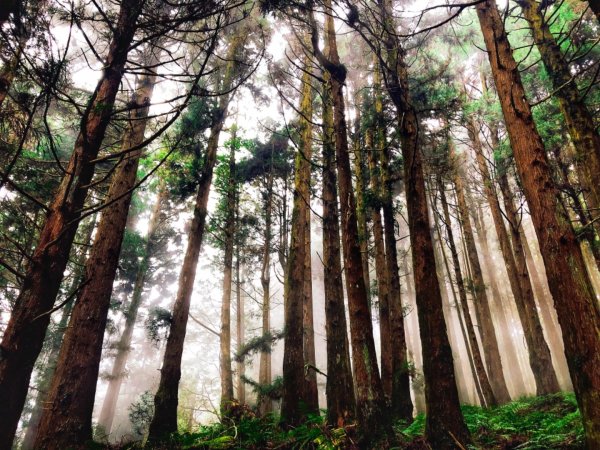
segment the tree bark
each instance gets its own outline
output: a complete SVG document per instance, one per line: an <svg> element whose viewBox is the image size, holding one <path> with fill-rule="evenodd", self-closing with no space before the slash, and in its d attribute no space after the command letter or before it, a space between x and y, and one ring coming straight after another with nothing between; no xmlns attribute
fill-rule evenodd
<svg viewBox="0 0 600 450"><path fill-rule="evenodd" d="M150 220L143 255L138 267L131 300L126 313L125 327L117 345L117 353L113 365L107 391L99 417L98 424L103 430L107 438L110 436L120 391L124 379L127 375L125 369L131 348L131 343L139 308L142 302L143 291L147 278L154 245L160 222L162 207L167 194L166 186L160 184L153 211Z"/></svg>
<svg viewBox="0 0 600 450"><path fill-rule="evenodd" d="M85 269L87 283L78 296L64 339L51 387L35 441L35 448L59 449L80 446L92 439L92 415L103 342L113 285L116 273L132 195L136 180L139 160L142 154L142 148L129 153L127 157L116 169L107 196L108 205L102 212L95 239ZM139 78L132 101L133 106L128 127L123 138L122 149L132 148L143 143L149 109L149 99L151 99L157 75L153 71ZM155 67L160 57L160 50L152 48L148 56L148 67Z"/></svg>
<svg viewBox="0 0 600 450"><path fill-rule="evenodd" d="M413 270L421 340L423 353L423 366L425 381L425 394L428 413L426 419L425 433L430 445L437 449L453 449L457 444L466 445L471 441L460 407L454 372L452 353L448 337L438 279L435 270L430 269L436 266L428 214L424 177L422 156L420 150L417 114L410 101L408 83L408 73L403 51L395 35L391 4L390 0L379 0L383 30L383 41L386 52L384 64L384 78L388 92L397 110L398 127L404 161L404 182L406 187L407 211L412 248Z"/></svg>
<svg viewBox="0 0 600 450"><path fill-rule="evenodd" d="M245 314L245 309L244 298L242 292L242 285L243 281L240 268L240 249L238 244L236 254L236 320L237 330L236 334L237 340L237 352L239 353L244 344L245 336L245 328L244 324ZM238 402L242 405L246 403L244 378L245 374L245 363L243 360L237 362L236 366L237 376L237 382L236 393Z"/></svg>
<svg viewBox="0 0 600 450"><path fill-rule="evenodd" d="M307 239L306 234L311 232L307 230L306 211L309 206L310 160L312 153L312 126L310 122L312 115L312 95L310 81L310 70L306 69L302 78L300 107L301 115L300 145L295 160L294 201L291 222L291 239L288 256L284 288L284 316L285 324L283 374L283 395L281 413L283 423L290 426L299 425L307 412L307 388L304 373L304 320L306 245ZM309 62L305 61L305 69Z"/></svg>
<svg viewBox="0 0 600 450"><path fill-rule="evenodd" d="M350 359L342 276L342 268L340 256L340 238L338 200L336 182L333 112L330 82L326 81L323 85L323 156L322 183L323 213L322 217L323 235L324 290L325 300L327 363L328 376L326 385L327 407L327 420L331 425L341 427L352 422L355 417L356 404ZM333 18L328 15L325 20L326 34L334 33ZM330 75L325 71L324 78L328 80Z"/></svg>
<svg viewBox="0 0 600 450"><path fill-rule="evenodd" d="M518 71L497 6L490 0L476 6L510 140L517 169L530 210L548 277L550 290L554 300L565 343L565 351L586 435L586 444L589 449L600 447L600 313L598 305L578 242L567 217L558 200L559 194L553 182L544 146L537 131Z"/></svg>
<svg viewBox="0 0 600 450"><path fill-rule="evenodd" d="M511 243L503 219L498 200L483 152L477 129L472 119L467 122L467 130L474 149L479 171L482 177L486 196L492 215L501 251L504 259L511 288L523 330L528 349L529 362L535 379L537 396L559 391L558 382L552 364L550 350L545 340L539 319L531 286L526 268L519 266L517 255L520 249L522 255L522 248L515 247L511 250Z"/></svg>
<svg viewBox="0 0 600 450"><path fill-rule="evenodd" d="M237 189L235 178L235 143L231 142L228 165L229 167L226 198L226 214L224 226L224 245L223 274L221 314L220 343L220 366L221 394L220 407L222 415L226 415L231 408L234 397L233 378L231 355L231 307L233 258L236 228ZM232 141L237 139L234 131Z"/></svg>
<svg viewBox="0 0 600 450"><path fill-rule="evenodd" d="M7 448L11 446L25 399L34 363L41 349L50 318L49 314L57 295L86 196L94 171L94 163L109 123L115 98L118 91L129 49L144 0L126 0L121 3L118 21L110 44L103 74L94 91L82 118L80 131L64 177L51 204L35 250L33 254L19 295L2 339L0 367L0 415L3 419L0 423L0 448Z"/></svg>

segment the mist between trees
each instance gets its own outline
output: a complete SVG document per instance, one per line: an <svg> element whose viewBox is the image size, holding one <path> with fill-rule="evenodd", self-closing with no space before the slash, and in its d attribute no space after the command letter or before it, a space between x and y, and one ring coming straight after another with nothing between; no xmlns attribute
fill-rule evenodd
<svg viewBox="0 0 600 450"><path fill-rule="evenodd" d="M437 450L485 446L468 428L460 405L478 405L489 411L523 397L573 392L583 430L580 445L600 449L600 89L600 9L597 1L456 2L373 0L210 0L102 0L96 1L22 0L2 5L0 28L0 449L59 449L130 444L166 449L210 423L236 427L242 420L266 417L280 430L296 430L318 421L322 433L345 437L334 448L410 448L408 425L424 420L424 443Z"/></svg>

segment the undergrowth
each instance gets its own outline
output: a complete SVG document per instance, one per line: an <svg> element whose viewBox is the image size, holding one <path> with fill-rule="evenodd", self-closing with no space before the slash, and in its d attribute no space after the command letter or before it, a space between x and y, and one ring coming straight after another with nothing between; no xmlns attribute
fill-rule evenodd
<svg viewBox="0 0 600 450"><path fill-rule="evenodd" d="M523 398L499 407L487 409L468 405L461 407L474 442L468 449L488 449L492 450L509 449L531 450L562 449L583 449L583 430L575 399L573 394L555 394L542 397ZM263 418L248 414L238 420L203 426L191 433L175 435L165 448L187 450L221 449L258 450L289 450L315 449L320 450L359 449L354 443L353 430L341 428L333 429L327 428L323 417L313 416L304 424L290 430L283 430L278 425L278 417L270 416ZM424 440L425 415L420 414L409 427L395 426L401 449L431 449Z"/></svg>

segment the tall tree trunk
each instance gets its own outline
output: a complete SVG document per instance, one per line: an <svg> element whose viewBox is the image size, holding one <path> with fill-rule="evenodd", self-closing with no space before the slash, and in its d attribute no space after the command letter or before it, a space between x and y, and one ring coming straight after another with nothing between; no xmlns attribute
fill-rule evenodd
<svg viewBox="0 0 600 450"><path fill-rule="evenodd" d="M80 132L76 139L73 152L62 181L51 204L35 250L2 340L0 366L0 415L3 419L0 423L0 448L7 448L11 446L26 396L34 363L41 349L50 318L49 312L52 308L62 279L81 212L94 171L94 163L109 123L115 98L118 91L129 49L144 0L126 0L121 3L118 22L115 26L104 67L103 75L97 85L82 118Z"/></svg>
<svg viewBox="0 0 600 450"><path fill-rule="evenodd" d="M379 174L380 170L379 155L381 151L381 131L376 128L374 134L372 129L366 130L366 150L368 154L368 163L370 174L371 205L369 205L375 253L375 262L379 311L381 375L382 385L388 401L391 399L392 389L392 343L389 298L389 287L383 227L381 215L381 204L379 200L381 196L381 183Z"/></svg>
<svg viewBox="0 0 600 450"><path fill-rule="evenodd" d="M357 416L363 445L370 445L392 434L390 419L385 412L385 396L381 382L375 349L372 324L367 291L363 274L363 265L358 232L356 202L353 190L351 169L349 157L343 88L347 72L345 66L340 63L335 33L331 30L326 36L329 55L325 56L318 47L318 29L311 15L313 52L330 77L333 112L333 124L338 176L338 185L340 201L341 228L346 287L348 297L353 367L356 392Z"/></svg>
<svg viewBox="0 0 600 450"><path fill-rule="evenodd" d="M600 184L598 178L600 171L600 136L596 130L593 116L580 96L579 91L568 64L555 38L550 30L550 26L543 14L543 5L533 0L518 0L525 18L529 24L533 38L540 53L541 59L549 76L570 136L577 154L576 166L578 171L580 181L584 188L584 195L590 216L596 230L600 230ZM599 4L598 0L591 0L590 5L595 2Z"/></svg>
<svg viewBox="0 0 600 450"><path fill-rule="evenodd" d="M310 160L312 153L312 126L310 122L312 115L312 95L310 81L310 70L306 69L302 79L300 106L301 118L300 143L295 161L294 202L291 223L291 239L287 261L284 290L284 316L285 326L283 372L283 396L281 409L282 421L287 425L294 426L301 422L307 411L307 388L304 375L304 329L303 325L305 293L306 234L311 232L307 228L306 213L310 200ZM305 68L308 68L308 61L305 61Z"/></svg>
<svg viewBox="0 0 600 450"><path fill-rule="evenodd" d="M64 339L51 387L35 441L35 448L67 448L83 444L92 438L92 417L97 381L102 353L102 346L114 280L116 273L132 195L136 180L138 164L143 150L138 149L129 153L127 157L116 169L107 196L108 205L102 212L95 239L85 270L87 283L78 296ZM123 138L122 149L132 148L143 143L149 109L149 99L151 99L157 75L151 72L139 78L132 100L133 107L128 127ZM160 59L160 49L149 48L148 66L154 68Z"/></svg>
<svg viewBox="0 0 600 450"><path fill-rule="evenodd" d="M568 218L558 200L559 194L553 182L544 146L537 131L518 71L497 6L491 0L487 0L476 7L486 45L518 172L530 210L548 277L550 290L553 296L565 343L565 351L586 435L586 444L589 449L600 447L600 311L579 245Z"/></svg>
<svg viewBox="0 0 600 450"><path fill-rule="evenodd" d="M142 258L138 267L131 300L125 315L126 319L123 332L117 344L117 353L113 365L106 394L99 417L98 424L103 430L107 438L110 436L121 386L126 375L125 369L131 348L131 343L139 308L142 302L143 289L147 278L154 245L160 223L162 207L167 194L166 187L161 183L149 223L147 236Z"/></svg>
<svg viewBox="0 0 600 450"><path fill-rule="evenodd" d="M452 353L448 337L438 279L435 270L430 269L435 266L435 260L429 222L422 158L420 150L417 114L410 101L408 83L408 69L404 60L404 52L396 37L390 0L379 0L383 30L383 41L386 52L386 56L384 77L389 94L397 110L398 127L404 161L404 182L406 187L407 211L411 241L416 297L423 355L423 366L425 381L425 394L428 412L425 429L427 439L433 447L440 450L454 448L457 444L466 445L471 441L460 407L454 372Z"/></svg>
<svg viewBox="0 0 600 450"><path fill-rule="evenodd" d="M196 274L196 269L201 248L206 219L208 200L220 135L227 115L234 75L238 66L236 56L243 47L242 31L237 31L231 42L227 57L228 62L223 77L222 89L225 94L220 97L218 109L215 113L206 149L202 171L199 180L193 214L188 233L188 242L179 278L178 291L175 300L169 334L165 350L158 389L154 399L154 415L150 425L148 440L156 442L177 430L178 387L181 376L181 362L192 293Z"/></svg>
<svg viewBox="0 0 600 450"><path fill-rule="evenodd" d="M474 121L470 119L466 124L468 133L474 149L479 171L483 181L485 194L490 207L501 251L505 262L511 288L523 330L528 349L529 362L535 379L537 395L543 395L559 391L558 382L553 367L549 348L545 340L539 319L531 286L526 268L519 266L517 255L520 249L516 247L512 249L508 234L505 227L496 192L493 188L493 184Z"/></svg>
<svg viewBox="0 0 600 450"><path fill-rule="evenodd" d="M312 282L311 224L310 197L311 164L309 160L304 169L310 172L306 177L307 180L305 196L307 203L305 211L305 237L304 270L304 281L303 288L304 292L303 311L303 346L305 370L305 399L308 411L315 413L319 413L319 403L317 381L314 328Z"/></svg>
<svg viewBox="0 0 600 450"><path fill-rule="evenodd" d="M463 234L471 269L471 279L473 296L477 319L480 327L480 335L488 374L496 400L501 404L507 403L511 400L505 380L500 353L491 312L483 279L483 275L477 251L464 190L462 176L458 171L461 164L455 164L453 175L459 213L458 217L463 229Z"/></svg>
<svg viewBox="0 0 600 450"><path fill-rule="evenodd" d="M497 401L487 374L485 370L483 359L476 335L475 330L468 303L465 284L462 274L458 253L454 239L450 215L447 201L445 193L445 187L440 175L437 175L437 181L446 232L447 241L451 256L455 279L459 295L460 307L465 324L466 333L471 351L471 354L475 368L476 377L475 381L479 386L483 395L483 407L492 407L497 405Z"/></svg>
<svg viewBox="0 0 600 450"><path fill-rule="evenodd" d="M38 392L32 414L28 422L26 432L21 445L22 450L33 450L34 441L39 425L43 410L47 400L49 387L56 369L56 365L64 335L73 309L75 299L72 299L65 304L63 309L60 321L55 332L50 338L50 349L46 359L47 361L37 383L36 387ZM85 274L84 269L88 252L86 244L80 251L76 258L75 263L76 268L67 294L75 293L85 280ZM82 232L81 242L85 244L91 241L96 222L96 215L90 221L81 226L85 231Z"/></svg>
<svg viewBox="0 0 600 450"><path fill-rule="evenodd" d="M220 405L221 413L226 415L230 408L234 397L232 364L231 357L231 308L232 284L233 258L236 228L237 190L235 178L235 144L231 143L229 158L229 172L228 176L226 214L224 228L224 246L223 273L220 339L220 364L221 396ZM236 135L234 131L232 141L236 141Z"/></svg>
<svg viewBox="0 0 600 450"><path fill-rule="evenodd" d="M237 342L237 352L239 353L244 343L245 337L245 325L244 327L245 310L244 299L242 293L242 285L243 281L241 276L240 263L240 258L239 245L237 246L236 265L236 322L237 328L236 332ZM245 364L243 360L237 362L236 366L237 376L237 383L236 394L238 402L242 405L246 404L245 391L245 384L243 380L245 375Z"/></svg>
<svg viewBox="0 0 600 450"><path fill-rule="evenodd" d="M271 261L272 219L273 197L273 170L272 165L267 178L266 194L265 217L264 239L261 272L261 283L263 291L262 316L262 332L263 336L270 332L270 279ZM268 385L272 383L271 366L271 353L267 351L263 351L260 355L259 368L259 384L264 385ZM261 415L265 415L272 411L272 400L266 396L262 396L259 400L258 408Z"/></svg>
<svg viewBox="0 0 600 450"><path fill-rule="evenodd" d="M323 209L322 216L323 238L324 287L326 326L327 370L329 375L326 382L327 410L327 418L330 425L341 427L352 422L355 416L356 401L350 359L342 276L342 268L340 256L340 238L338 202L336 181L333 111L329 75L326 71L323 76L327 80L323 85L323 130L322 193ZM327 15L325 21L327 35L334 33L333 17Z"/></svg>

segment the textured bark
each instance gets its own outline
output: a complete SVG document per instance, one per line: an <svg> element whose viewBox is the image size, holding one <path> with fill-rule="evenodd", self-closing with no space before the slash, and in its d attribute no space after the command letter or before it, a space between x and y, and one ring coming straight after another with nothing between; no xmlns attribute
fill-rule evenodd
<svg viewBox="0 0 600 450"><path fill-rule="evenodd" d="M98 424L103 430L108 439L110 435L120 391L124 379L127 375L125 369L131 348L132 337L142 299L143 290L147 277L154 244L160 222L162 208L167 192L165 186L160 186L149 224L145 247L143 251L143 255L138 267L131 300L125 315L125 326L122 334L117 344L117 353L114 361L106 394L99 417Z"/></svg>
<svg viewBox="0 0 600 450"><path fill-rule="evenodd" d="M576 82L573 78L568 64L557 42L543 13L543 5L533 0L518 0L524 16L530 26L533 38L540 53L541 59L548 74L554 90L554 95L557 99L576 153L576 166L578 170L579 179L584 189L584 195L589 213L596 229L600 231L600 184L598 178L600 171L600 136L596 130L593 116L580 96ZM600 3L596 0L590 0L590 6L594 3Z"/></svg>
<svg viewBox="0 0 600 450"><path fill-rule="evenodd" d="M353 367L356 392L356 410L360 433L363 445L367 446L386 439L392 432L389 415L385 414L385 397L378 368L373 335L373 329L367 291L363 274L363 264L358 231L356 201L352 185L352 175L349 157L343 88L346 76L346 69L339 59L335 34L331 32L326 35L330 55L326 56L319 50L317 28L313 18L312 23L312 43L313 51L318 60L330 77L333 111L333 123L340 203L341 227L343 258L345 272L346 290L348 298Z"/></svg>
<svg viewBox="0 0 600 450"><path fill-rule="evenodd" d="M135 185L139 160L142 154L142 148L129 153L127 158L116 168L107 196L108 205L102 212L93 246L85 268L87 282L78 296L61 349L56 370L35 441L35 448L69 448L79 446L92 439L92 415L103 342L113 285L116 273L132 195L132 190ZM122 149L138 146L143 142L149 108L149 104L156 80L156 74L151 72L139 78L132 101L133 108L128 127L123 138ZM155 67L159 59L160 50L151 50L147 63L149 67Z"/></svg>
<svg viewBox="0 0 600 450"><path fill-rule="evenodd" d="M356 405L350 360L342 277L342 269L340 255L340 240L339 217L336 181L333 115L331 99L331 87L328 81L323 84L323 156L322 189L323 213L322 218L323 240L324 287L325 303L327 360L327 368L328 374L326 387L328 423L340 427L353 422ZM326 19L326 34L334 33L333 18L328 15ZM323 78L330 78L326 72Z"/></svg>
<svg viewBox="0 0 600 450"><path fill-rule="evenodd" d="M489 172L475 123L471 119L467 124L467 130L475 152L479 170L483 181L485 194L490 207L500 248L504 259L511 288L523 330L528 349L529 362L535 379L537 395L543 395L560 391L552 363L550 351L543 334L536 307L531 285L526 268L518 265L517 254L521 248L515 247L513 252L508 234L504 222L497 196Z"/></svg>
<svg viewBox="0 0 600 450"><path fill-rule="evenodd" d="M404 182L406 187L407 211L411 241L415 289L423 356L423 366L425 381L425 392L427 412L425 432L430 445L439 450L455 448L458 442L464 446L470 442L470 437L461 412L456 384L452 354L443 313L443 308L437 273L430 268L436 267L429 221L422 158L419 146L418 121L415 110L409 99L408 74L403 51L393 31L394 27L391 3L387 0L379 0L383 27L383 41L386 52L386 71L384 75L388 92L397 110L398 128L404 162Z"/></svg>
<svg viewBox="0 0 600 450"><path fill-rule="evenodd" d="M273 173L272 166L267 179L266 196L264 238L261 273L261 284L263 291L262 316L262 332L263 336L270 331L270 289L271 251L272 229L273 187ZM264 385L271 384L272 380L271 361L271 356L270 352L261 352L259 364L259 384ZM272 402L270 398L264 396L259 399L258 408L261 415L265 415L272 411Z"/></svg>
<svg viewBox="0 0 600 450"><path fill-rule="evenodd" d="M244 343L245 337L245 328L244 324L245 312L245 305L244 298L242 294L242 287L243 279L241 275L239 245L236 252L236 324L237 328L236 332L237 342L237 352L239 353ZM243 380L245 373L245 364L243 360L236 363L236 380L237 384L236 389L236 394L238 402L242 405L246 403L245 390L245 384Z"/></svg>
<svg viewBox="0 0 600 450"><path fill-rule="evenodd" d="M392 343L389 298L389 288L388 269L386 263L386 257L383 226L381 215L381 204L379 200L382 194L381 189L379 156L382 148L380 130L376 128L375 132L377 136L375 140L371 129L366 131L366 148L368 155L369 177L372 203L369 207L372 226L373 240L375 252L375 265L378 291L380 339L381 349L380 353L381 367L381 379L384 391L389 402L392 392Z"/></svg>
<svg viewBox="0 0 600 450"><path fill-rule="evenodd" d="M32 414L27 424L26 432L21 445L22 450L32 450L44 407L46 403L48 395L48 391L55 371L61 345L72 311L75 299L72 299L63 307L62 314L55 333L50 338L50 349L46 359L47 361L37 383L36 388L38 392ZM75 260L75 272L68 293L76 292L79 287L85 280L85 263L88 253L87 246L81 249ZM95 215L94 218L81 227L85 229L81 238L81 242L86 244L90 242L95 228L96 220Z"/></svg>
<svg viewBox="0 0 600 450"><path fill-rule="evenodd" d="M222 414L226 414L230 407L234 397L232 364L231 357L231 307L234 242L236 229L236 212L237 204L236 200L235 163L235 144L231 143L229 158L229 171L226 197L227 201L223 240L224 244L222 297L221 310L220 345L220 370L221 392L220 408ZM237 139L234 132L232 139Z"/></svg>
<svg viewBox="0 0 600 450"><path fill-rule="evenodd" d="M454 170L454 185L456 189L457 202L459 213L459 220L462 226L464 240L471 269L471 282L474 303L486 365L487 373L497 402L501 404L507 403L511 400L504 376L501 358L494 325L485 287L483 276L468 210L462 176L458 171L460 164L455 164Z"/></svg>
<svg viewBox="0 0 600 450"><path fill-rule="evenodd" d="M305 291L306 233L311 232L307 229L306 210L309 206L309 191L310 159L312 152L312 127L310 122L312 115L312 95L310 81L310 71L306 70L302 78L300 107L301 115L300 144L295 161L294 199L291 222L291 239L288 256L284 288L284 316L285 326L283 372L283 395L281 411L282 421L290 427L299 424L307 412L307 392L304 374L304 335L303 326Z"/></svg>
<svg viewBox="0 0 600 450"><path fill-rule="evenodd" d="M310 192L311 168L310 162L305 168L309 173L305 176L307 181L305 188L305 193L308 204L305 210L305 231L304 277L303 292L304 290L303 313L303 346L305 370L305 399L308 411L318 414L319 410L319 403L317 381L315 346L313 308L312 281L312 271L311 230Z"/></svg>
<svg viewBox="0 0 600 450"><path fill-rule="evenodd" d="M566 356L586 435L586 444L589 449L600 447L600 312L580 248L567 216L558 199L559 194L553 182L544 146L537 131L514 58L496 4L489 0L476 6L504 116L517 168L536 232L564 339Z"/></svg>
<svg viewBox="0 0 600 450"><path fill-rule="evenodd" d="M48 311L52 309L63 275L81 212L94 171L94 160L98 153L108 125L137 21L144 0L127 0L122 3L102 75L83 114L80 131L76 139L73 152L66 169L66 173L53 199L36 248L33 254L18 297L2 339L0 367L0 415L3 419L0 423L0 449L11 446L25 399L34 363L41 349L50 318Z"/></svg>
<svg viewBox="0 0 600 450"><path fill-rule="evenodd" d="M445 187L441 177L438 174L437 178L438 190L443 212L443 218L448 246L451 255L455 278L459 296L460 311L464 320L464 326L466 333L475 370L476 377L475 382L479 385L483 398L482 407L492 407L497 405L497 401L487 374L485 370L483 359L477 339L473 322L468 303L466 290L459 259L458 253L454 239L450 215L447 201L445 193Z"/></svg>

